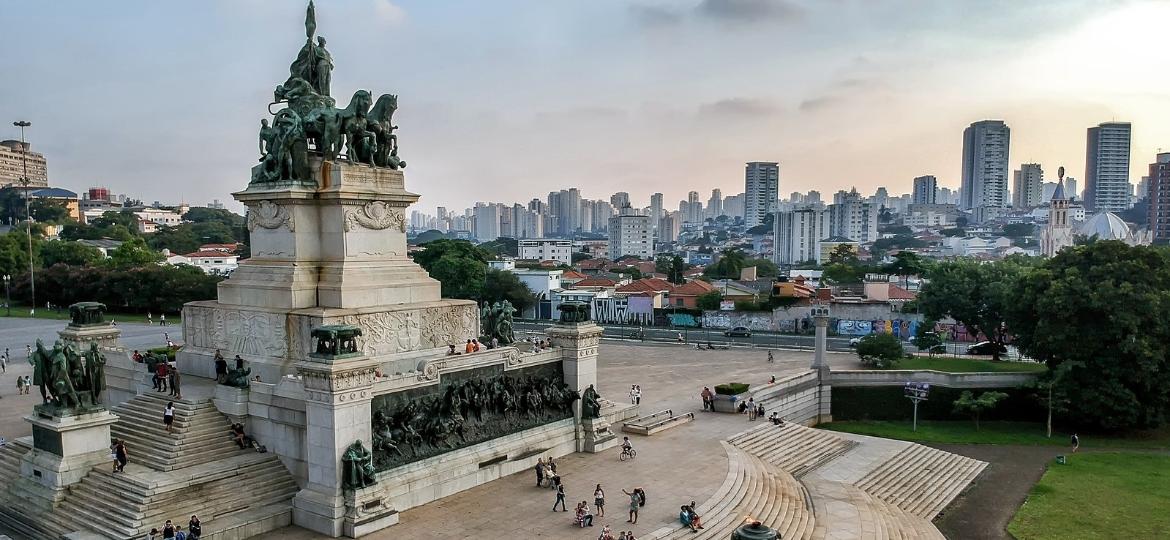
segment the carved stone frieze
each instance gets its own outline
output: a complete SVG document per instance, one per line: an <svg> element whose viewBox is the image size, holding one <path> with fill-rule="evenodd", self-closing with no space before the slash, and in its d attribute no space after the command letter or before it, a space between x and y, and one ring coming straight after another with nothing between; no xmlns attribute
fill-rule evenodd
<svg viewBox="0 0 1170 540"><path fill-rule="evenodd" d="M291 232L295 232L295 226L292 213L285 207L267 200L261 200L258 205L249 208L247 225L249 231L255 231L257 227L268 229L275 229L285 226Z"/></svg>
<svg viewBox="0 0 1170 540"><path fill-rule="evenodd" d="M384 230L392 227L400 232L406 232L406 220L404 212L400 209L393 207L382 201L373 201L367 203L359 208L351 208L346 211L344 217L344 228L347 232L355 229L359 226L373 230Z"/></svg>

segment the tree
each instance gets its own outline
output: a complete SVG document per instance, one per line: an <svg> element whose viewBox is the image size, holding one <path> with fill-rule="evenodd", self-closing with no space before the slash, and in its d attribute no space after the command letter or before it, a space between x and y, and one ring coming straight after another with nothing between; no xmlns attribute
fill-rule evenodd
<svg viewBox="0 0 1170 540"><path fill-rule="evenodd" d="M892 226L879 227L879 232L896 235L902 235L913 236L914 232L911 227L904 225L894 225Z"/></svg>
<svg viewBox="0 0 1170 540"><path fill-rule="evenodd" d="M963 391L959 398L954 403L954 412L957 414L969 414L973 419L978 432L980 429L980 417L983 412L993 409L999 402L1008 397L1006 393L994 391L983 392L976 398L971 391Z"/></svg>
<svg viewBox="0 0 1170 540"><path fill-rule="evenodd" d="M955 227L953 228L949 228L943 229L939 231L943 236L950 237L966 237L966 230L962 227Z"/></svg>
<svg viewBox="0 0 1170 540"><path fill-rule="evenodd" d="M45 199L33 199L29 204L30 211L36 221L58 224L73 220L68 209L64 203L55 200Z"/></svg>
<svg viewBox="0 0 1170 540"><path fill-rule="evenodd" d="M1010 238L1019 238L1033 235L1035 231L1035 225L1030 223L1020 223L1016 224L1008 224L1003 227L1003 235Z"/></svg>
<svg viewBox="0 0 1170 540"><path fill-rule="evenodd" d="M930 357L934 357L944 343L938 333L933 330L935 326L934 321L928 321L920 325L917 333L911 341L920 351L926 351Z"/></svg>
<svg viewBox="0 0 1170 540"><path fill-rule="evenodd" d="M905 356L904 348L900 340L892 335L884 332L865 336L861 339L856 347L856 351L863 365L881 369L893 367Z"/></svg>
<svg viewBox="0 0 1170 540"><path fill-rule="evenodd" d="M42 265L47 268L59 264L74 266L86 266L96 264L104 258L102 254L98 249L73 241L58 240L45 242L41 244L39 251Z"/></svg>
<svg viewBox="0 0 1170 540"><path fill-rule="evenodd" d="M571 263L576 264L584 260L588 260L593 258L593 256L589 254L581 252L573 252L571 255Z"/></svg>
<svg viewBox="0 0 1170 540"><path fill-rule="evenodd" d="M715 278L738 279L742 270L747 265L747 258L743 251L737 248L728 248L722 252L718 261L704 269L704 276Z"/></svg>
<svg viewBox="0 0 1170 540"><path fill-rule="evenodd" d="M122 269L140 267L157 263L163 260L161 254L150 248L142 238L136 238L124 242L117 248L109 252L108 263L114 267Z"/></svg>
<svg viewBox="0 0 1170 540"><path fill-rule="evenodd" d="M414 260L434 278L441 282L442 296L452 298L475 299L480 297L486 279L489 254L465 240L438 239L428 243L425 249L414 254Z"/></svg>
<svg viewBox="0 0 1170 540"><path fill-rule="evenodd" d="M914 276L922 276L926 274L929 266L928 261L924 259L916 253L907 251L902 251L894 255L893 260L888 264L884 266L882 270L887 273L903 277Z"/></svg>
<svg viewBox="0 0 1170 540"><path fill-rule="evenodd" d="M187 254L197 251L201 243L189 225L185 224L175 227L161 226L147 238L147 245L156 250L168 249L175 254Z"/></svg>
<svg viewBox="0 0 1170 540"><path fill-rule="evenodd" d="M722 299L722 294L718 291L712 291L699 295L696 299L696 307L701 310L719 310Z"/></svg>
<svg viewBox="0 0 1170 540"><path fill-rule="evenodd" d="M493 303L505 300L509 301L518 312L522 313L535 304L535 297L532 291L512 272L493 269L489 269L485 278L485 282L482 293L476 301Z"/></svg>
<svg viewBox="0 0 1170 540"><path fill-rule="evenodd" d="M445 238L445 234L440 231L432 229L423 232L416 236L414 240L414 245L423 245L432 241Z"/></svg>
<svg viewBox="0 0 1170 540"><path fill-rule="evenodd" d="M666 274L669 282L676 284L686 283L683 275L688 266L680 256L676 255L661 255L656 260L656 272Z"/></svg>
<svg viewBox="0 0 1170 540"><path fill-rule="evenodd" d="M744 268L756 267L757 277L775 277L779 274L779 270L776 264L770 260L762 258L755 258L745 262Z"/></svg>
<svg viewBox="0 0 1170 540"><path fill-rule="evenodd" d="M1170 253L1164 248L1144 246L1131 247L1122 242L1100 240L1092 244L1065 249L1021 279L1008 314L1013 341L1022 353L1046 363L1051 371L1064 370L1056 387L1067 395L1069 416L1082 425L1109 430L1154 428L1167 422L1170 411L1170 327L1162 316L1170 310Z"/></svg>
<svg viewBox="0 0 1170 540"><path fill-rule="evenodd" d="M27 238L15 233L0 235L0 272L6 275L15 275L29 271L29 264Z"/></svg>
<svg viewBox="0 0 1170 540"><path fill-rule="evenodd" d="M921 310L929 318L938 320L948 316L963 324L971 335L982 335L998 346L993 347L993 360L1000 360L1000 347L1005 345L1008 334L1005 327L1007 312L1018 299L1017 282L1025 268L1015 260L1007 260L992 264L982 264L968 260L956 260L941 263L929 273L929 280L922 289L917 298Z"/></svg>
<svg viewBox="0 0 1170 540"><path fill-rule="evenodd" d="M500 237L495 240L480 244L478 247L491 254L497 257L503 256L518 257L518 242L515 238Z"/></svg>

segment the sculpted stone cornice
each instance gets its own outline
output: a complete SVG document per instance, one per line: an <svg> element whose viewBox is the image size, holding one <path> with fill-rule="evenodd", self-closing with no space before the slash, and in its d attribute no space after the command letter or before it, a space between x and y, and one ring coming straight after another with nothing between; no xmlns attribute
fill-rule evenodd
<svg viewBox="0 0 1170 540"><path fill-rule="evenodd" d="M358 226L373 230L384 230L392 227L400 232L406 232L406 219L403 211L382 201L371 201L359 208L351 208L345 211L344 226L345 231L352 231Z"/></svg>
<svg viewBox="0 0 1170 540"><path fill-rule="evenodd" d="M328 403L340 403L372 398L372 389L377 379L376 371L379 363L366 360L342 365L312 362L302 362L297 364L297 371L301 376L303 386L309 399L314 401Z"/></svg>
<svg viewBox="0 0 1170 540"><path fill-rule="evenodd" d="M295 231L293 216L288 209L280 205L267 200L261 200L258 205L249 208L247 226L249 231L254 231L258 227L269 229L276 229L285 225L290 232Z"/></svg>

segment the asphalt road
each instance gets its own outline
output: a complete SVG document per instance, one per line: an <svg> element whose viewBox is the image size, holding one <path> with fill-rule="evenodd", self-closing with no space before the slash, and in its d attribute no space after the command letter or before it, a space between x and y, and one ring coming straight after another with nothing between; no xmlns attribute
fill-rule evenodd
<svg viewBox="0 0 1170 540"><path fill-rule="evenodd" d="M610 339L659 342L678 342L680 333L685 343L719 346L798 349L812 349L816 343L813 335L793 335L770 332L753 332L750 337L731 337L725 336L722 329L641 327L610 325L601 325L604 330L603 337ZM520 331L541 333L553 323L549 322L516 321L515 328ZM848 337L828 337L828 350L845 351L850 350Z"/></svg>

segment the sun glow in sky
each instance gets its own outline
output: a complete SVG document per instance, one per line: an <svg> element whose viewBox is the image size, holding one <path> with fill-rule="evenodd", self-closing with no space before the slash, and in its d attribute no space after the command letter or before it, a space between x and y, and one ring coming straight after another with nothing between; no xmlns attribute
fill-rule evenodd
<svg viewBox="0 0 1170 540"><path fill-rule="evenodd" d="M478 201L521 202L575 185L590 199L628 190L636 205L647 205L650 192L663 191L669 207L695 189L705 198L713 187L728 195L743 191L743 161L780 161L780 194L817 189L826 194L853 186L867 193L884 184L893 193L909 192L912 177L934 173L942 186L958 187L963 127L978 119L1003 119L1012 127L1011 165L1039 161L1050 179L1061 164L1076 178L1083 178L1086 128L1110 120L1133 122L1132 181L1139 180L1158 148L1170 148L1170 71L1164 68L1164 21L1170 20L1170 3L1153 1L1047 0L980 0L937 2L910 0L601 0L591 2L368 0L320 0L317 32L327 37L335 63L333 93L344 103L357 88L401 96L397 122L409 188L424 196L416 208L432 214L438 205L459 209ZM0 61L0 120L28 119L33 147L48 156L52 184L78 191L100 184L145 200L202 204L243 188L256 158L256 132L275 84L282 82L303 38L303 4L297 1L255 0L185 3L4 0L0 18L7 51Z"/></svg>

